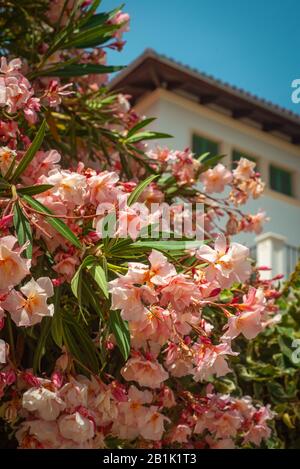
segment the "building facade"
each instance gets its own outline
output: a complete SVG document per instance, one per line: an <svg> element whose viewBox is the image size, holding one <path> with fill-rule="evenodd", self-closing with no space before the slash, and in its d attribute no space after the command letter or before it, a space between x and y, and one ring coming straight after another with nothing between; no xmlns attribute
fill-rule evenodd
<svg viewBox="0 0 300 469"><path fill-rule="evenodd" d="M272 266L272 271L264 276L276 275L282 272L286 277L292 272L298 258L300 238L300 116L259 99L243 91L239 90L157 54L151 50L147 50L113 80L111 84L112 88L131 95L135 108L140 115L157 117L151 129L169 133L175 137L171 140L159 141L159 145L181 150L190 147L197 155L208 151L214 154L226 154L224 161L230 166L242 156L255 160L266 186L265 195L256 201L252 201L243 206L246 212L255 213L260 209L265 210L270 220L266 223L264 233L255 238L252 234L239 235L236 240L250 247L259 265Z"/></svg>

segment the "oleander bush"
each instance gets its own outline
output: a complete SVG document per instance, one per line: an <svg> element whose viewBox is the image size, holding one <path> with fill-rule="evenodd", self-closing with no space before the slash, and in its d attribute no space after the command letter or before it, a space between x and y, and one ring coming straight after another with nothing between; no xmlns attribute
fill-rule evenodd
<svg viewBox="0 0 300 469"><path fill-rule="evenodd" d="M129 16L120 9L102 13L100 1L64 0L0 0L0 386L1 448L260 448L299 447L299 364L297 348L299 334L299 267L285 286L281 287L278 278L263 281L247 247L234 241L234 235L244 231L260 233L266 213L248 214L242 208L248 199L262 196L264 185L252 162L242 158L233 170L223 166L223 155L195 155L188 149L173 150L158 146L158 139L171 137L148 129L153 119L140 117L130 106L130 98L108 88L109 74L123 68L106 63L106 49L123 50L123 35L129 30Z"/></svg>

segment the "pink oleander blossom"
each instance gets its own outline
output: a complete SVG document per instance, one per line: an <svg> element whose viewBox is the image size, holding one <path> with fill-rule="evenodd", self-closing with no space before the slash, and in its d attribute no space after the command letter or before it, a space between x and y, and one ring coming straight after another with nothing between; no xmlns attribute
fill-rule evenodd
<svg viewBox="0 0 300 469"><path fill-rule="evenodd" d="M224 191L226 185L230 184L232 180L232 173L228 170L220 163L213 168L209 169L205 172L200 175L200 180L203 184L204 191L208 193L219 193Z"/></svg>
<svg viewBox="0 0 300 469"><path fill-rule="evenodd" d="M256 163L245 158L240 158L237 165L236 169L233 170L233 176L241 180L248 180L254 176L255 176L255 171Z"/></svg>
<svg viewBox="0 0 300 469"><path fill-rule="evenodd" d="M114 203L121 192L116 185L119 180L117 173L113 172L104 171L104 172L94 175L87 179L88 186L90 189L90 202L96 205L103 203Z"/></svg>
<svg viewBox="0 0 300 469"><path fill-rule="evenodd" d="M13 320L17 326L23 326L27 327L39 323L44 316L53 316L54 312L54 308L53 304L47 304L48 298L54 296L53 288L51 280L47 277L41 277L36 282L33 278L20 289L21 293L15 290L11 290L7 297L2 303L2 307L9 312Z"/></svg>
<svg viewBox="0 0 300 469"><path fill-rule="evenodd" d="M168 378L168 374L162 366L156 361L152 361L141 358L130 358L121 370L121 374L126 381L136 381L141 386L148 387L152 389L159 388L162 383Z"/></svg>
<svg viewBox="0 0 300 469"><path fill-rule="evenodd" d="M52 190L53 194L59 196L61 200L67 203L74 205L80 205L84 203L85 198L87 191L87 184L85 176L81 175L76 172L72 172L68 170L62 170L57 168L50 171L46 179L45 177L45 182L54 186Z"/></svg>
<svg viewBox="0 0 300 469"><path fill-rule="evenodd" d="M197 343L193 347L194 356L193 361L195 367L193 371L193 376L195 381L206 381L214 375L218 376L216 377L224 376L231 371L226 360L228 356L238 355L238 353L232 351L230 345L226 343L222 343L218 345Z"/></svg>
<svg viewBox="0 0 300 469"><path fill-rule="evenodd" d="M242 245L234 242L228 247L225 236L221 234L217 237L213 248L208 245L201 246L197 252L198 259L205 261L209 264L208 268L206 270L206 276L208 281L217 280L222 288L228 288L236 281L243 282L249 278L251 271L251 265L248 259L249 255L249 249Z"/></svg>
<svg viewBox="0 0 300 469"><path fill-rule="evenodd" d="M58 425L60 433L64 438L72 440L76 443L82 443L94 437L94 424L91 419L84 416L78 412L73 413L75 414L65 415L61 416L58 420Z"/></svg>
<svg viewBox="0 0 300 469"><path fill-rule="evenodd" d="M156 441L161 440L162 436L164 432L164 422L170 422L170 419L158 411L158 407L154 406L151 406L148 411L144 422L142 427L140 431L142 437L148 440L152 440Z"/></svg>
<svg viewBox="0 0 300 469"><path fill-rule="evenodd" d="M18 240L13 236L10 235L0 238L0 276L1 280L0 289L0 293L7 292L11 288L17 285L30 273L29 270L31 264L30 260L25 259L21 257L21 249L14 248Z"/></svg>
<svg viewBox="0 0 300 469"><path fill-rule="evenodd" d="M43 387L37 388L32 388L26 391L23 395L22 404L23 408L31 412L35 412L39 418L48 421L55 421L60 414L65 408L66 406L62 399L58 397L56 393L49 390Z"/></svg>
<svg viewBox="0 0 300 469"><path fill-rule="evenodd" d="M202 297L197 285L184 275L183 274L179 274L173 277L172 277L168 284L161 289L161 298L160 303L164 308L170 303L176 311L182 311L193 303L197 303Z"/></svg>
<svg viewBox="0 0 300 469"><path fill-rule="evenodd" d="M6 147L0 147L0 173L4 176L5 176L13 161L16 157L17 155L16 151L13 150L8 147L4 146Z"/></svg>
<svg viewBox="0 0 300 469"><path fill-rule="evenodd" d="M250 340L256 337L263 329L262 318L263 320L262 314L266 307L266 301L263 290L252 287L249 290L248 295L244 295L243 299L243 303L237 306L239 311L236 316L231 316L228 320L227 329L222 338L225 340L231 340L238 336L241 332L246 339Z"/></svg>

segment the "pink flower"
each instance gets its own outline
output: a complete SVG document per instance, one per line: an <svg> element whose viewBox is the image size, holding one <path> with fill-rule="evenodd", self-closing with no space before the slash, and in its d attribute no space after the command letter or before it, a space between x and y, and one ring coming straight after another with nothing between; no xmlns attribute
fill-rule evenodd
<svg viewBox="0 0 300 469"><path fill-rule="evenodd" d="M33 125L37 122L38 114L37 114L40 110L41 105L40 104L39 98L31 97L27 100L27 101L24 107L24 113L25 117L29 124Z"/></svg>
<svg viewBox="0 0 300 469"><path fill-rule="evenodd" d="M59 82L56 80L51 80L51 81L43 96L43 97L49 105L51 107L55 107L62 103L62 96L67 96L75 93L74 91L67 89L73 86L72 82L62 86L59 86Z"/></svg>
<svg viewBox="0 0 300 469"><path fill-rule="evenodd" d="M231 371L226 361L227 355L238 355L238 353L232 351L230 345L226 343L222 343L218 345L196 343L193 347L194 353L195 353L193 361L195 365L195 368L193 373L195 381L204 381L209 379L214 375L218 376L217 377L225 375Z"/></svg>
<svg viewBox="0 0 300 469"><path fill-rule="evenodd" d="M46 421L41 419L37 420L26 421L22 423L16 433L16 437L19 443L19 447L23 449L28 449L55 448L59 448L62 442L62 438L59 433L58 427L56 422L52 421Z"/></svg>
<svg viewBox="0 0 300 469"><path fill-rule="evenodd" d="M148 412L142 427L140 431L142 437L148 440L152 440L156 441L161 439L164 432L164 421L170 422L170 419L169 419L158 411L158 407L152 405L148 411Z"/></svg>
<svg viewBox="0 0 300 469"><path fill-rule="evenodd" d="M155 183L151 183L147 188L146 187L138 199L140 200L138 201L146 203L149 207L150 204L159 203L163 202L164 198L164 196L163 192L159 189Z"/></svg>
<svg viewBox="0 0 300 469"><path fill-rule="evenodd" d="M227 246L225 235L221 234L216 239L214 249L207 245L201 246L197 253L197 257L202 260L208 262L209 266L206 270L206 276L208 281L213 281L215 278L219 283L222 288L229 288L235 281L242 282L248 279L251 273L251 265L248 260L249 252L248 248L238 243L234 243L230 246Z"/></svg>
<svg viewBox="0 0 300 469"><path fill-rule="evenodd" d="M78 412L73 413L75 414L61 416L58 421L58 425L60 433L64 438L72 440L77 443L82 443L94 437L94 424L91 419L85 417Z"/></svg>
<svg viewBox="0 0 300 469"><path fill-rule="evenodd" d="M56 420L60 413L64 410L66 406L62 399L58 397L56 393L42 387L37 388L32 388L26 391L23 395L22 404L23 408L31 412L36 412L39 418L49 421L53 421Z"/></svg>
<svg viewBox="0 0 300 469"><path fill-rule="evenodd" d="M184 185L188 184L191 185L195 183L197 171L200 169L200 163L194 158L193 154L189 152L189 148L182 152L175 152L176 160L172 167L172 172L175 177L180 185Z"/></svg>
<svg viewBox="0 0 300 469"><path fill-rule="evenodd" d="M17 153L13 150L8 147L0 147L0 173L4 176L5 176L12 162L17 155Z"/></svg>
<svg viewBox="0 0 300 469"><path fill-rule="evenodd" d="M65 255L66 256L61 256L55 257L55 260L61 259L58 263L57 262L53 268L54 272L55 271L64 278L68 281L70 282L74 275L78 264L78 259L77 257Z"/></svg>
<svg viewBox="0 0 300 469"><path fill-rule="evenodd" d="M53 295L53 288L51 280L47 277L41 277L36 282L33 278L20 289L23 295L12 289L2 304L2 305L5 310L9 311L14 322L19 326L23 326L27 327L39 323L44 316L52 316L54 313L54 308L53 304L47 305L47 299Z"/></svg>
<svg viewBox="0 0 300 469"><path fill-rule="evenodd" d="M248 180L254 176L255 176L255 170L256 163L245 158L241 158L238 162L236 169L234 169L233 173L234 177L235 177L242 180Z"/></svg>
<svg viewBox="0 0 300 469"><path fill-rule="evenodd" d="M268 406L261 408L255 412L252 418L252 422L250 428L246 434L244 440L245 444L246 443L250 442L256 445L260 445L262 440L266 440L270 438L271 434L271 429L267 425L267 420L273 419L274 415L270 410Z"/></svg>
<svg viewBox="0 0 300 469"><path fill-rule="evenodd" d="M201 299L201 295L199 290L196 284L187 278L183 274L179 274L173 277L172 277L167 286L164 286L161 291L161 298L160 303L164 308L170 303L176 311L182 311L193 303L197 302Z"/></svg>
<svg viewBox="0 0 300 469"><path fill-rule="evenodd" d="M59 390L58 395L65 403L68 409L72 409L75 410L75 408L80 406L87 407L88 391L88 387L84 384L77 381L73 378L71 378L70 382L67 383Z"/></svg>
<svg viewBox="0 0 300 469"><path fill-rule="evenodd" d="M150 280L152 284L157 285L168 285L169 280L177 274L176 270L172 264L168 262L167 258L160 252L153 249L149 257L149 260L151 264L150 273Z"/></svg>
<svg viewBox="0 0 300 469"><path fill-rule="evenodd" d="M112 303L111 308L114 310L120 309L122 318L129 321L142 321L148 312L148 310L145 305L146 301L154 302L156 298L148 287L144 286L142 287L138 287L131 284L126 284L122 277L108 283L112 297Z"/></svg>
<svg viewBox="0 0 300 469"><path fill-rule="evenodd" d="M90 202L95 205L100 203L107 202L111 203L115 202L120 191L116 186L119 179L118 173L105 171L87 179L87 182L90 189Z"/></svg>
<svg viewBox="0 0 300 469"><path fill-rule="evenodd" d="M164 369L161 364L156 361L152 361L141 358L130 358L121 370L121 374L126 381L136 381L141 386L148 387L152 389L159 388L162 382L168 379L168 373Z"/></svg>
<svg viewBox="0 0 300 469"><path fill-rule="evenodd" d="M86 177L75 172L73 172L66 170L54 169L49 172L48 176L45 182L54 186L52 190L53 194L61 197L62 201L72 204L77 205L82 205L85 199L87 186Z"/></svg>
<svg viewBox="0 0 300 469"><path fill-rule="evenodd" d="M191 358L190 360L191 355L189 352L183 353L182 347L179 346L171 342L166 350L167 354L165 361L165 364L169 371L171 375L178 378L189 375L193 374L193 366Z"/></svg>
<svg viewBox="0 0 300 469"><path fill-rule="evenodd" d="M183 424L179 424L173 428L171 435L170 440L173 443L177 442L178 443L187 443L189 438L190 438L192 432L191 428L187 425Z"/></svg>
<svg viewBox="0 0 300 469"><path fill-rule="evenodd" d="M249 341L254 338L263 330L262 319L262 314L264 311L266 306L266 302L263 291L262 289L257 289L251 287L247 296L243 296L244 303L236 306L241 310L236 316L231 316L228 321L226 333L222 337L223 340L231 340L238 336L241 332Z"/></svg>
<svg viewBox="0 0 300 469"><path fill-rule="evenodd" d="M39 99L33 97L33 91L29 82L19 71L21 67L21 63L20 59L15 59L7 63L6 58L1 56L0 75L0 107L6 107L9 113L14 113L23 108L25 117L30 123L34 123L36 120L36 113L40 108Z"/></svg>
<svg viewBox="0 0 300 469"><path fill-rule="evenodd" d="M118 12L109 22L112 24L121 25L121 26L115 33L114 31L114 35L120 42L123 33L129 31L129 25L130 17L128 13L120 12Z"/></svg>
<svg viewBox="0 0 300 469"><path fill-rule="evenodd" d="M17 241L17 239L13 236L7 236L0 239L0 275L1 281L0 288L0 292L7 292L7 290L18 284L22 281L25 276L29 274L30 260L25 259L20 256L20 250L14 250L14 247Z"/></svg>
<svg viewBox="0 0 300 469"><path fill-rule="evenodd" d="M127 238L129 236L134 240L136 240L140 234L141 230L146 227L151 223L151 218L149 214L149 209L143 204L137 202L128 207L127 203L124 197L124 202L121 202L120 208L118 216L118 228L116 233L119 237L123 238Z"/></svg>
<svg viewBox="0 0 300 469"><path fill-rule="evenodd" d="M13 214L9 214L11 215L6 215L2 218L0 220L0 229L3 230L4 230L11 226L13 219Z"/></svg>
<svg viewBox="0 0 300 469"><path fill-rule="evenodd" d="M164 165L171 163L176 161L176 157L175 152L167 148L162 148L158 147L156 148L151 150L147 152L147 156L148 156L150 160L155 160Z"/></svg>
<svg viewBox="0 0 300 469"><path fill-rule="evenodd" d="M201 174L200 179L204 186L204 191L208 193L219 193L224 191L226 185L230 184L232 180L232 173L228 170L220 163L215 166L215 167L208 170Z"/></svg>
<svg viewBox="0 0 300 469"><path fill-rule="evenodd" d="M243 224L243 231L249 232L253 232L257 234L261 233L263 229L263 224L268 221L270 219L266 216L266 212L260 210L256 215L248 215L245 220Z"/></svg>
<svg viewBox="0 0 300 469"><path fill-rule="evenodd" d="M148 312L147 305L154 303L157 299L155 292L148 286L143 284L147 278L148 274L147 265L136 263L129 263L129 268L127 274L109 282L109 290L112 296L112 305L111 307L113 310L120 309L123 319L131 321L141 321L145 319L145 316ZM138 283L142 286L137 286Z"/></svg>
<svg viewBox="0 0 300 469"><path fill-rule="evenodd" d="M168 386L163 386L159 394L159 402L163 408L171 408L175 406L176 404L174 393Z"/></svg>
<svg viewBox="0 0 300 469"><path fill-rule="evenodd" d="M222 438L235 437L240 427L241 427L242 419L238 411L233 410L229 411L223 413L219 418L215 418L211 428L212 433L214 433L217 438Z"/></svg>
<svg viewBox="0 0 300 469"><path fill-rule="evenodd" d="M12 139L16 139L18 132L18 123L14 121L10 121L6 122L0 120L0 141L4 142L8 142ZM1 77L0 79L0 91L1 89Z"/></svg>
<svg viewBox="0 0 300 469"><path fill-rule="evenodd" d="M61 155L55 150L50 150L46 152L42 151L38 151L30 164L22 175L22 180L25 183L30 185L35 183L40 177L48 174L52 170L60 168L57 164L61 160ZM50 190L48 194L51 194ZM42 196L45 196L44 192ZM39 182L44 182L43 180Z"/></svg>
<svg viewBox="0 0 300 469"><path fill-rule="evenodd" d="M132 339L131 343L134 348L139 348L146 345L149 340L162 346L169 338L172 332L172 319L169 311L156 306L152 306L143 317L140 321L135 322L131 321L129 323L129 327Z"/></svg>
<svg viewBox="0 0 300 469"><path fill-rule="evenodd" d="M130 386L128 393L128 401L119 403L119 411L123 413L123 419L125 425L136 426L140 429L143 427L148 409L142 404L148 404L152 402L153 396L151 392L146 390L144 391L140 391L134 386Z"/></svg>

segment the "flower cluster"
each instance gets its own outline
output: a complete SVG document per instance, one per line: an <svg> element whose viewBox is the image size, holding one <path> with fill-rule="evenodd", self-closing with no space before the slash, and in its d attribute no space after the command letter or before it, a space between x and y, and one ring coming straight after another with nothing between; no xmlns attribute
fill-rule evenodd
<svg viewBox="0 0 300 469"><path fill-rule="evenodd" d="M160 448L162 444L179 445L185 448L234 448L236 440L241 439L246 444L260 445L263 440L269 438L272 433L267 422L274 417L268 407L258 407L253 405L250 397L236 398L226 395L215 393L211 385L207 388L205 397L188 395L183 395L179 397L184 406L179 406L180 412L174 423L167 415L171 416L178 403L172 390L167 386L163 386L158 390L140 390L133 385L125 386L116 381L106 384L96 377L89 379L82 375L67 378L61 371L55 371L50 379L35 378L28 372L16 376L2 373L1 378L2 383L6 379L8 385L23 388L21 401L15 400L4 405L4 412L7 420L13 424L19 415L24 419L16 434L20 448L41 449L76 448L89 449L105 447L105 440L109 436L130 442L135 441L139 448L146 447Z"/></svg>

